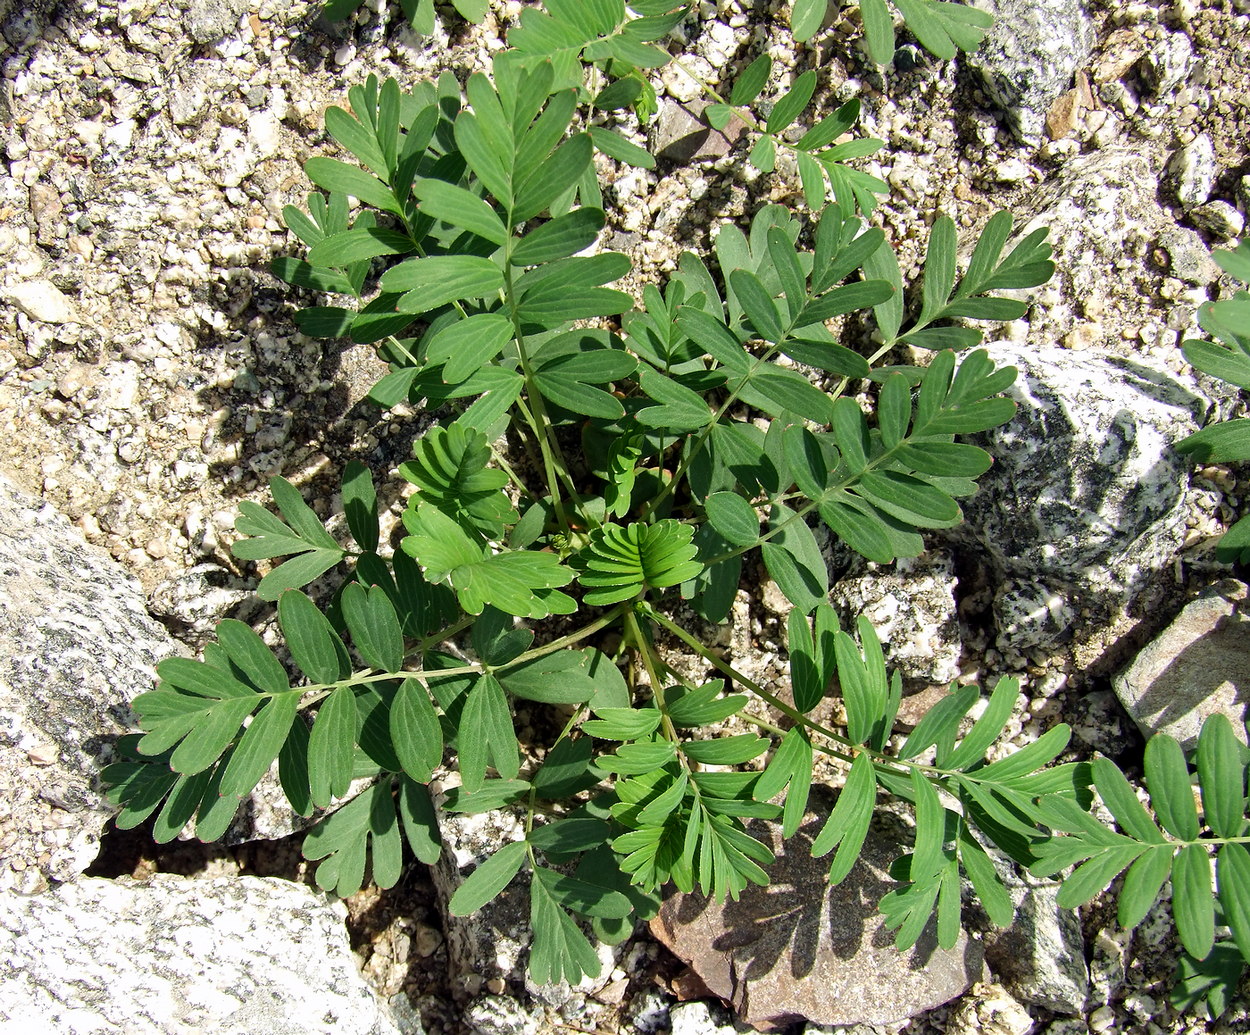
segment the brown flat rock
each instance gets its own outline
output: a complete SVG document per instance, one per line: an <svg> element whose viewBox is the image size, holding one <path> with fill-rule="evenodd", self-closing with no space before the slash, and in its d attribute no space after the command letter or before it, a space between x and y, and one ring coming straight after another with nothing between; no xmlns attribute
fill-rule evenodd
<svg viewBox="0 0 1250 1035"><path fill-rule="evenodd" d="M899 851L899 839L872 830L854 869L840 885L830 888L826 879L829 859L812 860L809 847L828 810L824 810L783 847L779 829L765 823L751 829L759 837L769 828L778 857L769 872L773 882L767 888L750 887L738 901L719 905L698 894L669 897L651 926L652 933L691 967L713 993L731 1004L743 1021L761 1030L775 1030L805 1019L821 1025L886 1024L902 1021L957 997L982 975L982 946L963 935L951 951L938 948L932 923L915 947L899 953L876 905L895 885L885 870Z"/></svg>
<svg viewBox="0 0 1250 1035"><path fill-rule="evenodd" d="M734 117L722 132L715 130L705 121L704 112L708 105L706 100L697 100L686 103L666 99L662 102L652 134L651 150L661 158L684 163L704 159L715 159L727 155L744 129L743 123Z"/></svg>
<svg viewBox="0 0 1250 1035"><path fill-rule="evenodd" d="M1203 721L1218 710L1228 716L1241 736L1250 700L1250 619L1246 585L1230 578L1213 586L1187 605L1167 629L1154 639L1112 683L1118 698L1146 735L1162 731L1175 737L1187 749L1194 746Z"/></svg>

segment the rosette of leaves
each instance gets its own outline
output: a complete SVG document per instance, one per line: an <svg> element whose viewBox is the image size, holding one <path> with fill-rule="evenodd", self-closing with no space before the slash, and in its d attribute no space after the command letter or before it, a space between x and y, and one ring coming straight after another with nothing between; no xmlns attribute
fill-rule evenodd
<svg viewBox="0 0 1250 1035"><path fill-rule="evenodd" d="M984 758L1015 696L996 689L987 716L960 741L956 730L977 692L959 690L908 752L864 775L864 752L882 752L897 697L863 628L860 648L829 624L826 564L808 521L818 518L854 548L880 561L920 552L925 529L950 527L989 457L955 437L1008 420L1012 405L998 396L1014 376L981 353L938 352L931 364L883 370L835 337L832 322L857 311L899 341L904 292L882 232L865 227L848 199L807 223L773 205L758 213L747 233L724 227L711 266L688 252L668 285L645 287L642 307L612 285L630 269L624 255L591 249L606 222L593 166L598 139L578 122L578 88L561 83L554 63L510 57L460 87L445 79L406 92L371 78L327 124L358 163L314 157L307 173L324 192L287 218L309 252L274 267L291 282L342 297L298 315L304 330L375 345L390 368L371 395L382 406L408 399L438 413L399 472L410 485L399 548L391 555L380 538L378 494L365 468L349 466L341 497L354 549L344 548L287 481L271 484L282 517L248 504L240 519L239 559L282 561L260 582L294 667L245 625L225 622L202 660L162 663L158 688L135 702L143 735L109 774L125 825L151 820L162 839L193 820L200 836L216 836L273 763L297 813L331 809L305 842L321 885L348 895L371 873L382 887L399 879L404 841L426 862L438 854L436 814L425 785L452 756L461 774L444 807L459 812L525 808L528 834L481 866L451 903L456 912L474 909L530 867L535 978L572 980L599 967L580 922L605 939L625 937L667 881L724 897L765 879L770 853L747 833L745 819L781 816L789 828L804 804L801 737L785 739L766 774L703 769L748 764L770 749L769 737L720 730L749 700L718 680L691 682L666 665L654 641L657 627L688 637L663 609L678 587L703 616L723 619L739 586L744 556L755 549L796 610L791 641L796 660L809 655L799 628L816 609L815 644L832 638L835 663L795 660L802 730L821 733L806 716L836 674L854 718L849 738L855 793L835 816L827 847L851 843L880 786L916 801L926 829L891 908L905 941L936 906L944 940L950 929L951 851L976 883L980 857L959 832L933 842L934 795L966 804L1026 794L1038 766L1006 772ZM934 226L920 312L907 340L962 348L977 339L952 319L1002 318L988 291L1044 280L1050 268L1037 234L1002 259L1009 223L995 216L957 282L953 236ZM513 723L515 699L574 709L539 766L527 760ZM341 584L323 609L299 589L332 572ZM936 745L943 771L935 785L914 760ZM613 629L623 647L614 658L589 644ZM772 704L777 699L730 668L724 675ZM536 636L538 621L568 615L559 635ZM1057 736L1016 764L1049 761ZM699 642L685 640L710 665L721 663ZM352 799L353 781L368 777L371 789Z"/></svg>

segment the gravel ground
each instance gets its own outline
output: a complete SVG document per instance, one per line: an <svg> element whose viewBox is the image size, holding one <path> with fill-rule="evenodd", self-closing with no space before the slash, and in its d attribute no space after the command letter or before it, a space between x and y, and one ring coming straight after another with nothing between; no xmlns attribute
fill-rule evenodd
<svg viewBox="0 0 1250 1035"><path fill-rule="evenodd" d="M0 146L0 463L138 576L160 612L192 640L241 603L257 574L233 561L227 549L239 500L267 501L265 481L277 473L297 483L323 517L335 512L338 471L354 457L384 474L404 458L426 422L402 408L385 415L361 400L384 370L368 349L305 339L291 315L311 300L266 272L271 257L295 252L279 214L308 191L301 163L336 148L323 131L323 112L370 72L412 82L448 69L460 77L485 66L521 4L495 2L485 24L470 29L445 10L434 38L418 39L395 11L373 0L349 23L329 26L303 0L83 0L0 2ZM977 83L959 62L943 66L922 55L914 70L883 72L863 62L845 11L817 49L795 49L783 20L787 4L707 3L686 29L686 65L716 85L764 50L775 58L774 89L810 66L821 69L816 102L822 113L856 95L864 101L863 131L889 144L866 168L891 183L880 218L899 250L906 280L918 273L928 222L945 211L969 237L1000 207L1031 218L1080 162L1127 148L1161 171L1174 151L1203 137L1211 144L1214 198L1250 201L1250 43L1242 0L1090 5L1095 48L1075 87L1076 101L1051 111L1071 134L1023 146L1001 123ZM1107 675L1179 607L1191 582L1211 569L1202 545L1241 505L1236 476L1212 467L1193 482L1192 550L1149 610L1086 628L1057 657L1004 657L978 632L975 601L968 602L965 670L1023 675L1032 703L1011 730L1030 740L1062 713L1087 743L1105 750L1133 739L1105 692ZM718 223L744 220L764 202L798 202L798 178L789 166L764 177L745 165L741 148L718 160L662 164L654 173L604 168L612 245L636 259L628 290L664 277L685 247L706 251ZM1105 297L1084 297L1076 276L1081 258L1057 242L1062 269L1053 286L1037 292L1031 318L1003 330L1013 340L1081 349L1094 344L1184 370L1177 345L1209 291L1130 233L1124 236L1125 280ZM419 875L410 896L357 904L359 950L380 990L419 996L431 1033L458 1023L437 1004L438 931ZM1170 1021L1161 1005L1172 945L1163 926L1146 926L1125 975L1125 950L1096 941L1103 917L1092 913L1088 924L1108 986L1124 1005L1090 1023L1094 1031L1206 1030ZM781 673L779 624L766 594L746 602L725 646L768 682ZM1143 56L1166 52L1179 34L1192 48L1188 74L1163 89L1126 91L1120 79ZM960 1005L912 1023L908 1032L1012 1030L956 1017ZM698 87L672 66L661 74L662 96L691 101ZM1225 243L1206 226L1191 239L1206 247ZM1166 176L1156 191L1170 205Z"/></svg>

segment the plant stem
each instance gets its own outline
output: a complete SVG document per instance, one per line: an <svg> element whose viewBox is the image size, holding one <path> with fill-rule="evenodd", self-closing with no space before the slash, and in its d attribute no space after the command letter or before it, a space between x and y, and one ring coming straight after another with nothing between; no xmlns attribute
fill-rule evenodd
<svg viewBox="0 0 1250 1035"><path fill-rule="evenodd" d="M653 698L662 715L662 724L666 738L674 743L678 742L677 732L667 712L663 690L663 682L658 674L662 663L655 654L654 649L645 636L634 612L631 608L625 612L624 619L627 632L636 645L651 684Z"/></svg>
<svg viewBox="0 0 1250 1035"><path fill-rule="evenodd" d="M693 636L666 616L652 609L649 617L678 638L714 667L796 722L820 734L841 745L862 752L863 747L815 722L765 689L757 683L725 662L708 649Z"/></svg>
<svg viewBox="0 0 1250 1035"><path fill-rule="evenodd" d="M434 678L471 674L480 676L485 670L479 663L442 669L404 669L394 672L373 672L362 670L345 679L329 683L312 684L297 690L306 696L301 702L301 708L315 704L341 686L356 686L398 679L413 678L425 683ZM494 667L490 671L505 673L511 669L584 640L613 622L626 610L627 605L619 604L603 615L574 632L524 652L507 664ZM431 646L472 625L479 616L465 616L459 622L422 641L421 653L425 651L427 643Z"/></svg>

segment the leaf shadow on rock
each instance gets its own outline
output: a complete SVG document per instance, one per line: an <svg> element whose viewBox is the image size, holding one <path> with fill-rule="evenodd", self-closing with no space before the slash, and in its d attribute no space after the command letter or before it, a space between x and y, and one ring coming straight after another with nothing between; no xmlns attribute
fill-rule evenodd
<svg viewBox="0 0 1250 1035"><path fill-rule="evenodd" d="M1203 705L1217 693L1222 700L1219 710L1241 712L1229 718L1244 721L1250 711L1250 618L1239 612L1219 618L1212 628L1180 650L1152 677L1137 703L1136 713L1148 718L1152 729L1168 729L1183 723L1187 730L1191 722L1195 733L1205 712ZM1232 685L1231 702L1220 691L1227 683ZM1173 728L1172 732L1188 746L1191 738Z"/></svg>
<svg viewBox="0 0 1250 1035"><path fill-rule="evenodd" d="M751 824L749 832L778 851L768 888L749 886L738 899L718 906L702 895L681 895L667 901L651 930L688 964L712 993L728 1001L747 1023L772 1030L805 1018L822 1024L877 1023L903 1019L959 994L982 971L981 943L966 938L949 953L939 949L932 921L912 950L898 953L877 909L881 898L896 886L886 869L908 840L906 831L888 817L876 822L853 872L835 888L827 883L828 859L811 859L810 847L827 809L782 845L776 829L763 821ZM888 998L876 993L886 986L894 990Z"/></svg>

